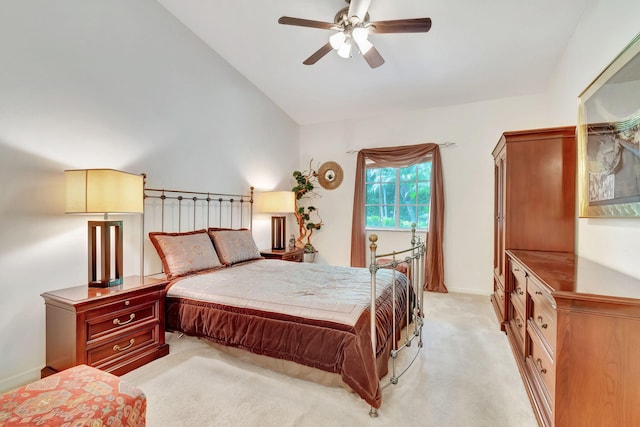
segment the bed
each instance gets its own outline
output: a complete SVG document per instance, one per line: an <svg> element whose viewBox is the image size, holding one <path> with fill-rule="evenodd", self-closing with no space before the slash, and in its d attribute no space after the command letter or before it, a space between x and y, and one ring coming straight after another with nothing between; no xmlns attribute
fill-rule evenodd
<svg viewBox="0 0 640 427"><path fill-rule="evenodd" d="M409 347L415 338L422 348L422 290L417 284L423 280L424 244L413 230L409 249L377 256L375 235L370 238L371 264L368 269L292 262L262 258L252 236L251 225L253 194L215 196L211 193L188 193L188 198L178 195L186 192L145 189L146 198L159 200L162 207L149 209L163 217L159 224L164 228L165 218L170 216L182 229L184 205L191 221L187 231L150 231L149 238L159 257L164 273L170 279L166 296L166 322L168 330L203 338L218 345L266 358L293 363L327 375L315 376L322 384L337 376L343 385L356 393L371 406L370 414L375 417L382 402L382 377L388 374L391 365L390 383L395 384L404 371L396 372L395 359L399 351ZM177 211L167 215L167 204L174 199ZM412 329L398 346L402 330L410 325ZM206 210L204 214L196 213L199 202ZM403 263L408 275L398 272ZM222 226L223 217L229 220L229 226ZM243 217L247 210L249 219Z"/></svg>

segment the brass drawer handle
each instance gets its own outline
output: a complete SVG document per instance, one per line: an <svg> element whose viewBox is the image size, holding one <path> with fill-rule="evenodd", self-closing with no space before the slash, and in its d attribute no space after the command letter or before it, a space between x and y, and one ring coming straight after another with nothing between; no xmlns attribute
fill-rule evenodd
<svg viewBox="0 0 640 427"><path fill-rule="evenodd" d="M517 319L516 317L515 322L518 328L521 328L522 327L522 323L520 319L518 317Z"/></svg>
<svg viewBox="0 0 640 427"><path fill-rule="evenodd" d="M127 306L131 305L130 304L130 302L131 301L128 300L124 301L124 305Z"/></svg>
<svg viewBox="0 0 640 427"><path fill-rule="evenodd" d="M132 338L129 341L129 345L125 346L126 347L121 347L117 344L113 346L113 350L115 351L119 351L121 352L129 349L134 344L135 340L136 339Z"/></svg>
<svg viewBox="0 0 640 427"><path fill-rule="evenodd" d="M540 291L536 290L535 293L537 295L542 295L544 294Z"/></svg>
<svg viewBox="0 0 640 427"><path fill-rule="evenodd" d="M518 287L517 290L518 294L520 295L524 295L524 290L523 292L522 288Z"/></svg>
<svg viewBox="0 0 640 427"><path fill-rule="evenodd" d="M548 328L548 324L547 323L543 323L543 319L542 316L538 316L537 319L540 324L541 328L546 329Z"/></svg>
<svg viewBox="0 0 640 427"><path fill-rule="evenodd" d="M119 326L127 325L128 324L133 321L135 317L135 313L131 313L128 320L123 322L121 321L117 318L113 320L113 324Z"/></svg>
<svg viewBox="0 0 640 427"><path fill-rule="evenodd" d="M547 369L543 367L542 362L543 361L539 358L537 358L536 363L538 367L539 371L541 374L545 374L547 373Z"/></svg>

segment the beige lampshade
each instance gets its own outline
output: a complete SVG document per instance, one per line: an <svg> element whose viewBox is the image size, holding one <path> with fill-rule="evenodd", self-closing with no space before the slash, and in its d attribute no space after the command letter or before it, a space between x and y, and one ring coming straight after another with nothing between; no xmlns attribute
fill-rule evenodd
<svg viewBox="0 0 640 427"><path fill-rule="evenodd" d="M144 180L143 176L111 169L83 169L81 170L66 170L66 213L143 213L143 194Z"/></svg>
<svg viewBox="0 0 640 427"><path fill-rule="evenodd" d="M295 211L295 193L291 191L273 191L267 192L259 193L256 202L256 207L257 211L267 213L291 213Z"/></svg>

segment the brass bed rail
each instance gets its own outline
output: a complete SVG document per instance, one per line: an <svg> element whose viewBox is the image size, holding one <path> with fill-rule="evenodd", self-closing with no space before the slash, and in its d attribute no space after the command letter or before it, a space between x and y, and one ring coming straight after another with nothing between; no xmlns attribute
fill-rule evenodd
<svg viewBox="0 0 640 427"><path fill-rule="evenodd" d="M378 236L374 234L369 236L370 246L371 297L370 320L372 346L375 359L377 344L375 320L376 296L376 276L379 269L384 268L392 268L392 283L395 283L398 265L405 264L407 268L408 285L406 289L406 333L404 343L398 348L396 337L399 319L396 318L396 285L392 287L393 296L392 315L392 347L390 355L392 361L391 374L388 383L382 385L382 390L388 386L397 384L399 379L411 366L416 359L423 345L422 330L424 323L423 298L424 298L423 286L425 278L425 266L426 246L423 238L416 235L416 224L412 224L410 247L402 250L380 255L376 254ZM410 347L416 338L418 340L417 349L409 363L398 374L396 360L401 351ZM372 417L377 417L377 409L371 406L369 414ZM391 257L391 261L380 264L379 261ZM412 299L410 292L415 293ZM409 330L412 323L413 329Z"/></svg>

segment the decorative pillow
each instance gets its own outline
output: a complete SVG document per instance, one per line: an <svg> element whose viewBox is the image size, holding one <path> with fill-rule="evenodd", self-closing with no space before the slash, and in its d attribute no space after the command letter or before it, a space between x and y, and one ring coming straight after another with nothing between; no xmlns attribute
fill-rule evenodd
<svg viewBox="0 0 640 427"><path fill-rule="evenodd" d="M229 265L244 261L262 258L261 255L254 241L250 230L245 229L235 230L213 230L209 229L209 234L220 259L223 264Z"/></svg>
<svg viewBox="0 0 640 427"><path fill-rule="evenodd" d="M149 236L161 259L164 267L165 273L168 278L173 278L204 270L213 269L222 266L207 232L205 229L191 232L177 233L151 232Z"/></svg>

